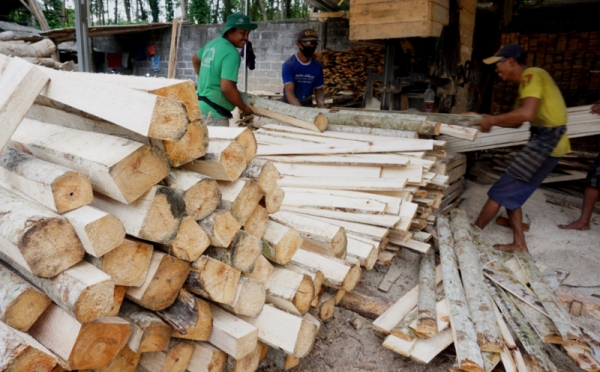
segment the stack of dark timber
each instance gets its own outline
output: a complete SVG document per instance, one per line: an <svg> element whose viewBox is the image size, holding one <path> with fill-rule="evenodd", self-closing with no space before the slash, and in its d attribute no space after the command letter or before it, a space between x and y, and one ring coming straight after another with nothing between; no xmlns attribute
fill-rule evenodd
<svg viewBox="0 0 600 372"><path fill-rule="evenodd" d="M324 69L325 91L329 94L334 95L341 91L352 92L355 98L360 99L366 89L367 73L367 69L371 67L374 74L380 74L383 72L384 58L384 52L382 48L374 47L351 47L346 52L327 50L315 54L315 56L323 65ZM375 96L379 97L380 93L381 82L377 81L374 85Z"/></svg>
<svg viewBox="0 0 600 372"><path fill-rule="evenodd" d="M447 149L456 152L466 152L520 145L527 143L529 138L529 124L525 123L519 128L501 128L495 127L488 133L479 133L476 141L474 142L450 136L440 136L440 139L447 141ZM590 105L568 108L567 135L571 138L586 137L600 134L600 116L590 113ZM467 124L470 121L476 121L478 117L474 116L472 117L463 117L459 125Z"/></svg>
<svg viewBox="0 0 600 372"><path fill-rule="evenodd" d="M582 312L581 300L555 290L568 273L551 272L542 274L530 255L525 253L508 254L496 251L488 242L482 231L470 225L467 215L462 209L454 209L449 217L439 216L437 223L437 229L440 263L436 268L434 251L422 255L418 285L393 304L373 322L373 328L387 336L382 346L421 363L428 363L437 355L453 343L457 361L451 371L492 371L501 360L505 371L559 371L547 353L559 351L544 344L551 344L563 350L579 368L588 371L600 371L598 343L599 336L575 322L571 315L579 316ZM563 303L571 303L571 310L566 309Z"/></svg>

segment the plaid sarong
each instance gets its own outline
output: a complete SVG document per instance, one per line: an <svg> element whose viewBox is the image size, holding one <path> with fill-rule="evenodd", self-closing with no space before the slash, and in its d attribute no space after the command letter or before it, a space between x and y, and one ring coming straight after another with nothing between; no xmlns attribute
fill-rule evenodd
<svg viewBox="0 0 600 372"><path fill-rule="evenodd" d="M542 128L530 126L530 139L528 143L516 156L507 168L506 173L516 179L529 183L533 176L540 168L548 158L558 143L562 136L566 131L566 125L558 127Z"/></svg>

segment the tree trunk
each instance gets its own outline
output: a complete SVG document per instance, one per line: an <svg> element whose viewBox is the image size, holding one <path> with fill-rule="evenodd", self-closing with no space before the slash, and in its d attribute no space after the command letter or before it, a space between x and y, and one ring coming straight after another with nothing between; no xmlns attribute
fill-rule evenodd
<svg viewBox="0 0 600 372"><path fill-rule="evenodd" d="M188 20L188 16L187 11L188 5L187 0L180 0L181 18L181 22L185 22Z"/></svg>
<svg viewBox="0 0 600 372"><path fill-rule="evenodd" d="M192 263L191 271L185 283L185 289L193 293L213 301L227 305L231 305L235 298L236 290L241 274L241 272L233 267L205 255L204 255Z"/></svg>
<svg viewBox="0 0 600 372"><path fill-rule="evenodd" d="M118 24L119 20L118 19L118 0L113 0L115 1L114 10L114 24Z"/></svg>
<svg viewBox="0 0 600 372"><path fill-rule="evenodd" d="M35 16L39 23L40 27L42 31L47 31L51 30L46 19L39 5L36 0L29 0L28 3L29 3L29 7Z"/></svg>
<svg viewBox="0 0 600 372"><path fill-rule="evenodd" d="M90 323L84 324L79 322L54 304L51 304L37 322L32 326L30 333L34 338L60 358L68 369L76 370L102 368L106 366L127 342L131 331L129 323L119 318L111 317L104 317Z"/></svg>
<svg viewBox="0 0 600 372"><path fill-rule="evenodd" d="M124 0L124 5L125 9L126 17L128 23L131 23L131 0Z"/></svg>
<svg viewBox="0 0 600 372"><path fill-rule="evenodd" d="M177 234L172 242L164 244L157 244L156 248L166 253L168 253L182 260L190 262L195 260L210 246L210 239L194 219L190 217L184 217L182 222L178 230Z"/></svg>
<svg viewBox="0 0 600 372"><path fill-rule="evenodd" d="M76 172L64 167L43 161L10 147L0 154L0 173L1 177L0 182L1 186L17 194L31 198L37 202L59 213L64 213L91 203L93 199L93 192L89 177L81 173Z"/></svg>
<svg viewBox="0 0 600 372"><path fill-rule="evenodd" d="M49 372L53 369L57 362L56 356L29 335L25 333L12 328L0 321L0 339L2 342L2 348L0 351L0 368L4 371L26 371Z"/></svg>
<svg viewBox="0 0 600 372"><path fill-rule="evenodd" d="M212 330L212 314L209 304L205 301L197 298L187 291L182 289L173 305L156 313L174 329L172 337L183 338L193 340L207 341Z"/></svg>
<svg viewBox="0 0 600 372"><path fill-rule="evenodd" d="M267 12L265 8L264 1L265 0L258 0L258 2L262 16L263 20L263 22L267 22L268 20Z"/></svg>
<svg viewBox="0 0 600 372"><path fill-rule="evenodd" d="M132 324L132 334L131 339L138 339L136 353L145 353L166 350L173 331L171 327L167 324L154 313L126 300L122 305L120 311L119 316L128 321Z"/></svg>

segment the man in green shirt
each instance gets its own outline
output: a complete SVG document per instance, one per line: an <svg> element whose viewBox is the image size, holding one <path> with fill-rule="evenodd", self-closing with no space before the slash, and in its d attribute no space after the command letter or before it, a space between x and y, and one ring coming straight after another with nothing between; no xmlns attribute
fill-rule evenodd
<svg viewBox="0 0 600 372"><path fill-rule="evenodd" d="M240 65L240 52L235 48L243 48L247 42L250 31L256 29L258 25L250 22L249 16L241 14L232 14L227 19L225 26L221 31L222 37L215 38L199 50L192 58L194 69L198 76L198 86L197 93L203 122L211 126L229 126L228 120L231 116L231 112L236 106L246 115L252 114L250 107L243 103L237 86L238 72Z"/></svg>

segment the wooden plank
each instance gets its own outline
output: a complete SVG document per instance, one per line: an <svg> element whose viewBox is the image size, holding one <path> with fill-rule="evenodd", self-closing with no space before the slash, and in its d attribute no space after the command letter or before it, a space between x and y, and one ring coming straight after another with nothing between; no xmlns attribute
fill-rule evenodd
<svg viewBox="0 0 600 372"><path fill-rule="evenodd" d="M389 291L396 280L400 277L402 272L401 267L401 261L398 257L397 259L393 260L391 265L379 284L378 289L385 292Z"/></svg>
<svg viewBox="0 0 600 372"><path fill-rule="evenodd" d="M258 329L253 325L233 315L213 304L210 304L213 317L213 330L208 341L213 345L222 350L236 359L241 359L255 349L258 339Z"/></svg>
<svg viewBox="0 0 600 372"><path fill-rule="evenodd" d="M352 146L348 145L309 144L289 145L258 146L257 156L274 155L299 155L303 154L310 155L337 154L370 153L393 152L427 151L433 149L433 141L427 140L404 139L400 138L393 141L387 141L363 143L358 143Z"/></svg>
<svg viewBox="0 0 600 372"><path fill-rule="evenodd" d="M404 178L392 179L394 178L377 178L373 179L357 178L346 178L342 179L336 178L310 177L303 177L283 176L278 180L278 185L282 187L314 188L321 189L345 190L366 191L402 191L408 180Z"/></svg>
<svg viewBox="0 0 600 372"><path fill-rule="evenodd" d="M3 130L0 136L0 151L5 147L13 133L24 117L38 95L48 83L49 78L35 66L19 58L12 58L4 70L0 75L0 85L2 88L0 91L0 122L3 123Z"/></svg>
<svg viewBox="0 0 600 372"><path fill-rule="evenodd" d="M381 226L390 228L394 228L400 221L400 217L385 215L379 215L355 213L351 213L318 209L282 206L282 210L308 215L352 222L368 224L368 225Z"/></svg>

